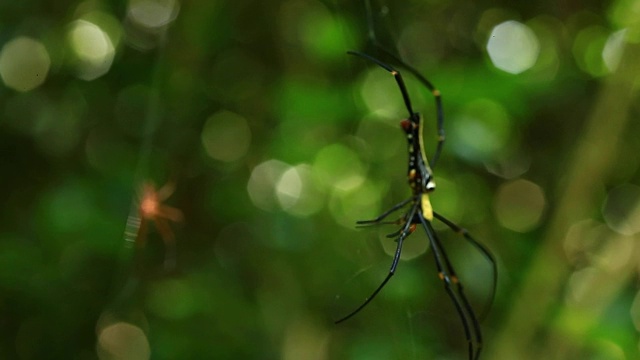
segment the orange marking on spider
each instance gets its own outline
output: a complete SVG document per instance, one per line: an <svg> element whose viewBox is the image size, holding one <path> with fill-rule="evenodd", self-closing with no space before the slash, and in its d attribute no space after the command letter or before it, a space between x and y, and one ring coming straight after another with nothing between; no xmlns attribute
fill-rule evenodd
<svg viewBox="0 0 640 360"><path fill-rule="evenodd" d="M166 205L163 202L169 198L175 190L174 184L170 182L157 189L151 181L143 183L139 200L137 219L139 225L135 241L138 248L143 248L146 243L148 232L148 223L153 222L158 233L164 242L167 252L173 252L175 244L175 236L173 230L171 229L170 222L182 222L184 217L182 211L177 208ZM165 260L165 264L173 260L167 256Z"/></svg>
<svg viewBox="0 0 640 360"><path fill-rule="evenodd" d="M161 237L166 244L174 241L174 234L169 225L168 221L175 222L181 222L183 219L183 214L179 209L163 204L163 201L167 200L172 195L175 190L175 186L171 183L166 184L157 190L152 182L145 182L142 187L142 194L140 198L139 212L138 212L141 223L140 229L142 230L145 222L153 221ZM143 244L146 240L146 233L138 232L137 242Z"/></svg>

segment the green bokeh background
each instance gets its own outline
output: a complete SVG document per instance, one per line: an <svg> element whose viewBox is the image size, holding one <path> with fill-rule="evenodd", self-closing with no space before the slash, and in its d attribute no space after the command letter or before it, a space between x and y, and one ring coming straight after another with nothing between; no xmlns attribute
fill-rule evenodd
<svg viewBox="0 0 640 360"><path fill-rule="evenodd" d="M52 65L44 85L24 93L0 85L1 210L0 225L0 359L465 359L466 347L462 326L438 279L425 236L417 232L407 240L406 259L387 288L359 316L334 326L336 317L354 308L374 288L390 262L393 240L377 241L387 230L355 230L355 220L371 218L408 196L405 141L396 123L406 114L392 77L369 63L346 55L347 49L372 50L362 3L342 1L183 1L170 24L151 33L137 29L127 16L127 1L6 1L0 5L0 46L21 35L40 41L48 50ZM495 253L499 269L496 300L482 323L485 341L482 359L638 359L640 315L637 281L640 248L636 233L620 234L607 218L609 212L619 222L636 217L640 136L638 106L640 2L634 0L565 2L413 1L375 5L379 42L426 75L443 93L447 141L435 171L439 188L432 196L435 209L465 227ZM135 215L140 186L147 181L177 185L167 204L182 210L185 221L175 224L177 268L165 270L163 239L151 224L145 248L134 252L124 234L129 215ZM66 38L70 23L92 12L102 14L107 34L119 39L110 71L91 82L77 78L77 62ZM485 48L492 27L506 20L518 20L534 30L542 51L534 67L516 76L494 68ZM487 263L444 226L437 227L478 314L487 309L491 279ZM223 110L245 119L250 132L248 149L230 162L210 158L200 139L208 119ZM429 92L405 73L415 107L424 115L427 153L434 151L434 111ZM500 188L519 180L544 193L544 208L532 206L526 193L509 197L514 208L505 210L497 199ZM291 206L278 195L271 185L295 165L305 194ZM614 72L607 69L600 56L608 35L627 28L623 57ZM517 232L496 214L530 217L529 207L542 218L529 228ZM120 326L115 347L98 340L113 324ZM628 204L612 203L608 195L618 188ZM376 99L383 110L374 112L367 99ZM258 201L248 191L256 180Z"/></svg>

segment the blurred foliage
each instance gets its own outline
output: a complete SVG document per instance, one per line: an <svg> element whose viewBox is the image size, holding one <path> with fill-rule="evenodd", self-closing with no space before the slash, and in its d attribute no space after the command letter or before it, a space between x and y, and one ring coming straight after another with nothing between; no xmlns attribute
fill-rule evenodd
<svg viewBox="0 0 640 360"><path fill-rule="evenodd" d="M640 212L638 99L640 4L637 0L603 2L373 1L370 14L359 1L299 0L253 2L152 0L57 2L37 1L0 3L0 138L3 194L0 222L0 359L466 359L462 325L439 280L423 233L409 236L398 272L379 296L359 315L337 326L332 321L357 306L387 272L396 243L383 236L395 229L355 230L355 220L372 218L409 195L406 179L406 144L397 122L407 115L393 78L382 69L345 53L353 48L385 58L370 38L373 30L380 45L426 75L443 94L447 139L435 172L438 188L432 197L434 209L465 227L495 253L499 268L498 295L482 325L485 340L484 359L637 359L640 352L640 295L638 288ZM435 224L478 314L487 310L491 277L486 260L443 225ZM139 216L143 183L175 184L175 191L159 200L182 211L185 220L166 222L175 234L176 266L163 266L170 247L163 242L162 224ZM435 147L435 111L431 94L408 73L404 73L414 107L425 117L425 145L429 158ZM497 24L517 24L512 33L499 33ZM144 240L138 232L141 220L149 228ZM516 60L527 54L519 63L502 66L497 62Z"/></svg>

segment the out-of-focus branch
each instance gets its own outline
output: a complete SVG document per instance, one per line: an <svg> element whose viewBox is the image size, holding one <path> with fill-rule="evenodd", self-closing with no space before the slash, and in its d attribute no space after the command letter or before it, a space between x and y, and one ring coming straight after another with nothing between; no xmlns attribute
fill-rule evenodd
<svg viewBox="0 0 640 360"><path fill-rule="evenodd" d="M563 242L570 227L578 221L590 218L599 206L599 193L607 180L618 155L618 140L624 131L629 120L629 110L633 102L637 100L637 85L640 74L640 47L636 44L627 44L617 71L605 79L583 133L576 136L578 141L564 173L558 175L559 181L555 192L558 196L557 207L554 212L547 231L520 288L514 298L512 308L508 311L504 326L495 338L487 340L487 359L535 359L546 358L540 352L541 343L535 343L536 337L547 332L544 328L551 315L552 307L562 295L563 288L567 282L571 269L563 250Z"/></svg>

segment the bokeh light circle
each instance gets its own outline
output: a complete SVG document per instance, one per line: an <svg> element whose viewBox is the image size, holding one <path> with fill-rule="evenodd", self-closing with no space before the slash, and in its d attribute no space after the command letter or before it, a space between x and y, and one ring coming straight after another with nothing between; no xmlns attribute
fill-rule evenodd
<svg viewBox="0 0 640 360"><path fill-rule="evenodd" d="M109 36L104 30L94 23L84 20L77 20L71 24L68 34L68 41L78 60L77 69L77 76L85 80L92 80L101 76L108 72L111 67L115 53L115 48Z"/></svg>
<svg viewBox="0 0 640 360"><path fill-rule="evenodd" d="M514 74L518 74L523 72L530 68L535 64L539 54L540 46L538 39L534 32L526 25L513 20L509 20L498 25L493 28L486 46L488 54L493 64L499 69Z"/></svg>
<svg viewBox="0 0 640 360"><path fill-rule="evenodd" d="M132 22L140 26L140 27L152 30L160 28L170 23L177 17L179 10L179 3L174 0L130 0L127 15Z"/></svg>
<svg viewBox="0 0 640 360"><path fill-rule="evenodd" d="M225 162L232 162L238 160L247 153L251 142L251 131L247 121L243 116L224 110L210 116L207 120L201 135L201 142L207 153L213 159Z"/></svg>
<svg viewBox="0 0 640 360"><path fill-rule="evenodd" d="M640 187L632 184L625 184L613 189L608 193L602 209L602 214L607 225L613 230L623 235L633 235L640 232Z"/></svg>
<svg viewBox="0 0 640 360"><path fill-rule="evenodd" d="M541 187L531 181L521 179L503 184L498 190L495 199L494 207L498 221L506 228L519 232L525 232L533 229L538 225L542 217L546 204L544 193Z"/></svg>
<svg viewBox="0 0 640 360"><path fill-rule="evenodd" d="M146 334L138 327L132 324L124 322L117 322L100 330L98 337L98 354L100 359L119 360L142 360L150 358L150 346Z"/></svg>
<svg viewBox="0 0 640 360"><path fill-rule="evenodd" d="M42 43L34 39L27 37L19 37L10 41L4 45L0 53L0 76L7 87L22 92L29 91L38 87L43 84L48 74L50 68L51 62L49 54Z"/></svg>
<svg viewBox="0 0 640 360"><path fill-rule="evenodd" d="M259 164L253 168L247 186L248 195L255 206L264 210L270 211L275 210L278 200L276 196L276 187L282 176L291 166L281 161L274 159L270 159Z"/></svg>

